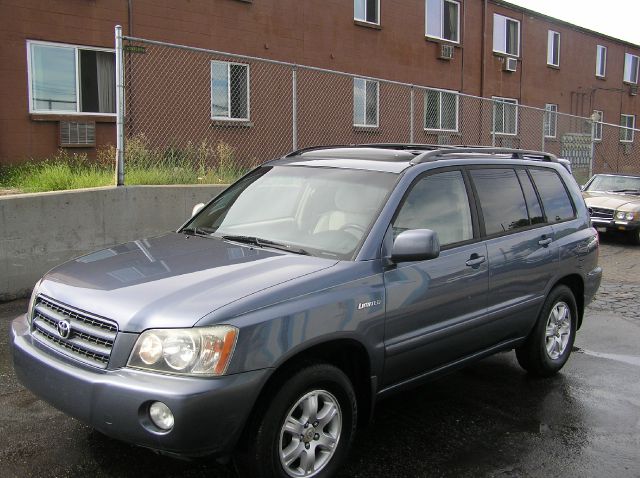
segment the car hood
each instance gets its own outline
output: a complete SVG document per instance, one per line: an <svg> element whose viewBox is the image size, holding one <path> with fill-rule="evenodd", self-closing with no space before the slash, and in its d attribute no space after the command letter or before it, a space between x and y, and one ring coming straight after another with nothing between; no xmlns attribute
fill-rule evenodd
<svg viewBox="0 0 640 478"><path fill-rule="evenodd" d="M257 248L224 241L220 239L172 233L162 236L126 243L86 255L56 267L46 275L39 289L40 293L72 307L117 321L120 331L138 332L150 328L173 327L191 327L201 318L214 310L265 289L334 266L338 261Z"/></svg>
<svg viewBox="0 0 640 478"><path fill-rule="evenodd" d="M614 194L603 192L583 192L583 196L588 207L594 207L612 209L621 209L627 211L631 211L640 210L640 196L618 194Z"/></svg>

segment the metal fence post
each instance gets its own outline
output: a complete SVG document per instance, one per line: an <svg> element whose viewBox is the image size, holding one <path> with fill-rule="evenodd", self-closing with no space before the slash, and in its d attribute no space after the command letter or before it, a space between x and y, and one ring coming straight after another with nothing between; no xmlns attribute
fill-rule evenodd
<svg viewBox="0 0 640 478"><path fill-rule="evenodd" d="M494 100L491 101L492 107L492 125L491 129L492 139L492 147L496 147L496 104Z"/></svg>
<svg viewBox="0 0 640 478"><path fill-rule="evenodd" d="M414 142L414 87L412 84L410 87L410 137L409 141L412 145Z"/></svg>
<svg viewBox="0 0 640 478"><path fill-rule="evenodd" d="M115 69L116 77L116 114L117 118L116 123L116 186L124 186L124 149L125 145L124 132L124 68L122 28L119 24L115 28L115 41L116 63Z"/></svg>
<svg viewBox="0 0 640 478"><path fill-rule="evenodd" d="M546 142L546 117L547 113L542 113L542 146L541 151L545 152Z"/></svg>
<svg viewBox="0 0 640 478"><path fill-rule="evenodd" d="M297 126L297 66L293 64L292 69L292 146L294 152L298 149Z"/></svg>

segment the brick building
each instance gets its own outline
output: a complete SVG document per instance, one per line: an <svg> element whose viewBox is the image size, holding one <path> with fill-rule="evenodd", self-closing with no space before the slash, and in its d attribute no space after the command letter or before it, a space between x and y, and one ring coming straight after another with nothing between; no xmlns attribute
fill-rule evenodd
<svg viewBox="0 0 640 478"><path fill-rule="evenodd" d="M0 82L4 96L0 110L0 164L50 156L64 143L74 151L94 154L96 147L115 142L114 25L121 24L126 35L295 63L504 100L499 127L502 135L517 135L517 118L510 116L509 104L527 105L585 117L597 113L604 122L634 127L640 108L637 92L640 47L497 0L255 0L0 0ZM222 122L249 117L249 73L240 65L221 62L211 67L211 121ZM364 80L353 83L354 100L342 106L355 127L376 126L383 112L369 108L381 91ZM69 143L69 124L74 121L95 121L95 146L85 147ZM443 93L429 98L427 107L440 111L432 130L449 130ZM241 101L224 99L232 82L216 82L216 77L246 80L247 87L236 92ZM631 130L615 140L615 147L629 147L635 141ZM252 99L251 112L260 111L260 104ZM415 140L430 141L429 134ZM552 138L554 125L545 134Z"/></svg>

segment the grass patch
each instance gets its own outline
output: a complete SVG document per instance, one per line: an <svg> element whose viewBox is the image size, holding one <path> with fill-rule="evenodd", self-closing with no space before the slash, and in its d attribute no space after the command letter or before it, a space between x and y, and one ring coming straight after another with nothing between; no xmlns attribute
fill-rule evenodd
<svg viewBox="0 0 640 478"><path fill-rule="evenodd" d="M222 142L212 145L205 141L199 144L187 143L183 149L171 146L160 150L150 149L143 135L128 140L125 156L125 184L130 185L212 184L224 184L233 182L249 169L237 165L233 148ZM115 169L114 165L115 149L112 145L99 149L95 162L91 160L84 154L70 154L65 150L61 150L54 156L41 161L30 161L21 165L0 167L0 189L15 189L25 192L39 192L115 185Z"/></svg>

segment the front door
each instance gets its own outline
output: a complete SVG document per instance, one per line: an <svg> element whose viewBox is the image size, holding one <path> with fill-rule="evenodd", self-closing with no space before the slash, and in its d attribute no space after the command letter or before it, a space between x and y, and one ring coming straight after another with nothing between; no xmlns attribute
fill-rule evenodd
<svg viewBox="0 0 640 478"><path fill-rule="evenodd" d="M425 261L402 263L384 273L387 302L387 318L385 334L385 368L383 382L385 387L411 378L477 350L472 331L475 322L485 315L487 306L488 266L486 245L475 236L467 187L461 170L451 170L422 176L415 182L406 196L391 226L394 238L406 229L431 229L438 234L442 250L438 258Z"/></svg>

